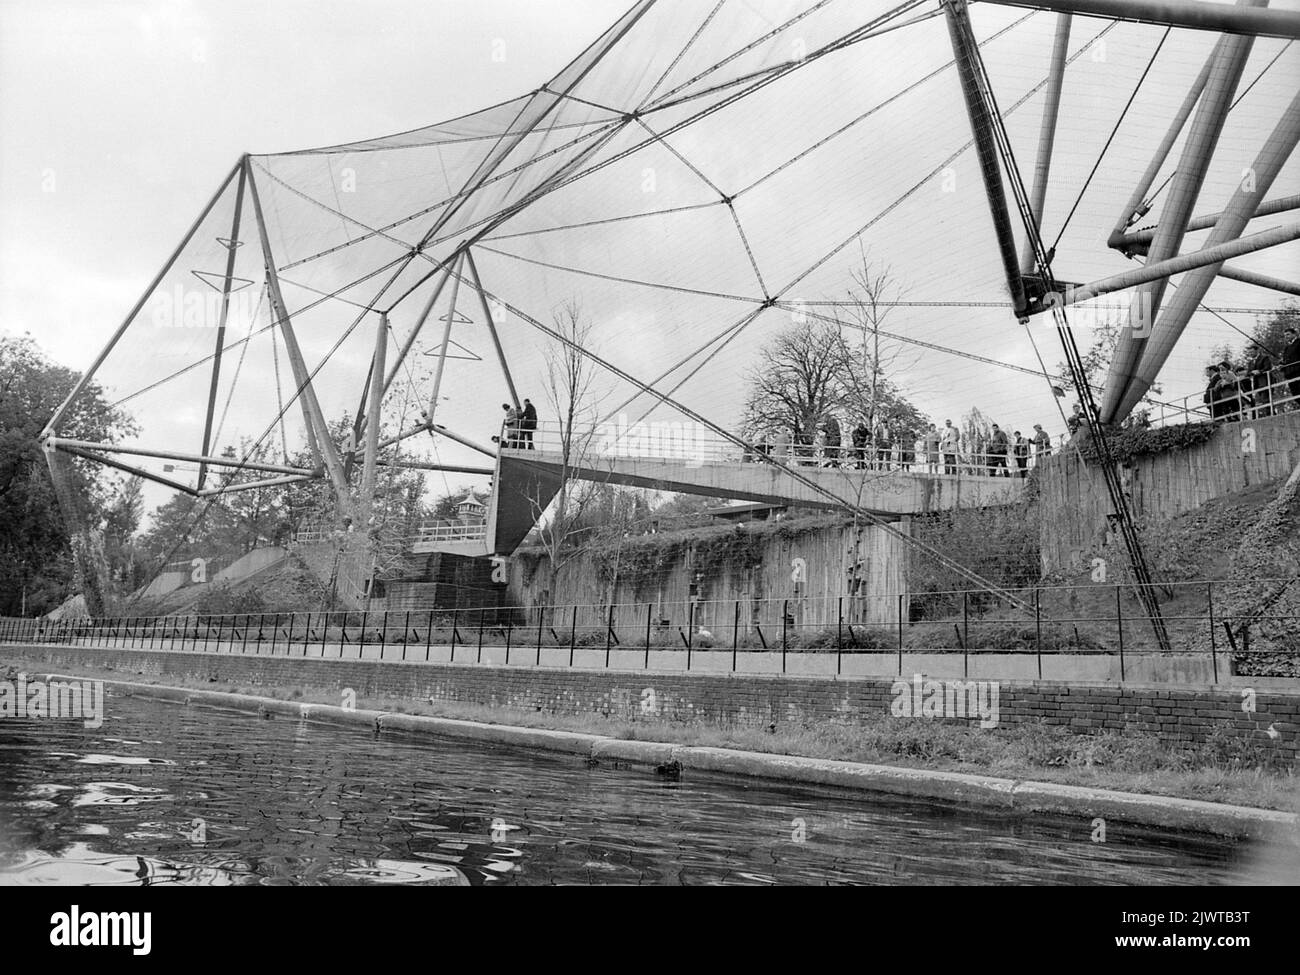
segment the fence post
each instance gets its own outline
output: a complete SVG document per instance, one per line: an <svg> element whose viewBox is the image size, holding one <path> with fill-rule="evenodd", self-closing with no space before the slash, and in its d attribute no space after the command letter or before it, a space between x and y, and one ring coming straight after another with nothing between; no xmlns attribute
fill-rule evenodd
<svg viewBox="0 0 1300 975"><path fill-rule="evenodd" d="M1116 585L1115 590L1117 617L1117 626L1118 646L1122 658L1124 644L1123 629L1122 604L1122 594L1120 585Z"/></svg>
<svg viewBox="0 0 1300 975"><path fill-rule="evenodd" d="M607 625L605 637L605 669L609 668L611 644L611 639L614 609L612 602L608 609Z"/></svg>
<svg viewBox="0 0 1300 975"><path fill-rule="evenodd" d="M450 662L454 662L455 653L458 635L458 617L459 611L458 607L453 607L452 625Z"/></svg>
<svg viewBox="0 0 1300 975"><path fill-rule="evenodd" d="M838 664L838 655L842 652L843 646L842 638L843 624L843 596L837 597L837 674L839 669Z"/></svg>
<svg viewBox="0 0 1300 975"><path fill-rule="evenodd" d="M905 594L899 594L898 621L898 631L897 642L900 653L904 643L904 606Z"/></svg>
<svg viewBox="0 0 1300 975"><path fill-rule="evenodd" d="M386 644L387 630L388 612L386 609L382 615L380 642L380 652L379 659L383 661Z"/></svg>
<svg viewBox="0 0 1300 975"><path fill-rule="evenodd" d="M1034 593L1034 602L1036 641L1037 673L1038 679L1042 680L1042 658L1041 635L1041 624L1040 589L1035 586Z"/></svg>
<svg viewBox="0 0 1300 975"><path fill-rule="evenodd" d="M364 610L361 625L361 631L359 641L359 650L358 659L364 658L364 650L366 643L366 630L368 622L368 610Z"/></svg>
<svg viewBox="0 0 1300 975"><path fill-rule="evenodd" d="M740 612L739 600L736 600L734 608L733 629L733 653L732 668L733 674L736 670L737 666L738 634L738 628Z"/></svg>
<svg viewBox="0 0 1300 975"><path fill-rule="evenodd" d="M786 656L788 640L788 600L784 600L782 610L782 673L786 673Z"/></svg>
<svg viewBox="0 0 1300 975"><path fill-rule="evenodd" d="M651 640L651 633L653 606L652 604L647 604L647 608L645 638L645 651L644 669L648 671L649 667L649 659Z"/></svg>
<svg viewBox="0 0 1300 975"><path fill-rule="evenodd" d="M576 604L572 608L571 628L570 641L569 667L572 668L574 661L574 650L576 638L576 630L577 614L578 608Z"/></svg>
<svg viewBox="0 0 1300 975"><path fill-rule="evenodd" d="M686 671L689 672L691 668L693 649L693 635L696 603L688 601L687 605L688 613L686 633L686 647L687 651L686 666Z"/></svg>
<svg viewBox="0 0 1300 975"><path fill-rule="evenodd" d="M322 614L323 618L322 623L321 652L322 660L325 656L325 649L327 644L330 613L327 611Z"/></svg>
<svg viewBox="0 0 1300 975"><path fill-rule="evenodd" d="M1211 642L1212 664L1214 683L1218 684L1217 661L1217 649L1214 619L1213 588L1213 582L1207 582L1207 592L1209 612L1210 636Z"/></svg>
<svg viewBox="0 0 1300 975"><path fill-rule="evenodd" d="M480 607L478 630L477 651L476 663L481 663L481 654L483 642L483 633L485 621L485 607Z"/></svg>
<svg viewBox="0 0 1300 975"><path fill-rule="evenodd" d="M538 621L535 666L540 667L540 653L543 634L545 612L546 606L541 604L538 608Z"/></svg>
<svg viewBox="0 0 1300 975"><path fill-rule="evenodd" d="M426 655L425 660L428 661L430 657L431 640L433 619L433 611L429 609L426 630Z"/></svg>
<svg viewBox="0 0 1300 975"><path fill-rule="evenodd" d="M277 643L278 633L279 614L273 614L272 625L272 636L270 648L270 655L274 656Z"/></svg>
<svg viewBox="0 0 1300 975"><path fill-rule="evenodd" d="M969 614L969 590L963 590L963 618L962 637L963 651L969 644L969 634L968 630Z"/></svg>
<svg viewBox="0 0 1300 975"><path fill-rule="evenodd" d="M505 649L505 665L509 667L511 646L512 628L512 614L507 614L506 626Z"/></svg>
<svg viewBox="0 0 1300 975"><path fill-rule="evenodd" d="M1119 653L1120 670L1121 684L1125 679L1125 668L1124 649L1121 635L1118 649Z"/></svg>

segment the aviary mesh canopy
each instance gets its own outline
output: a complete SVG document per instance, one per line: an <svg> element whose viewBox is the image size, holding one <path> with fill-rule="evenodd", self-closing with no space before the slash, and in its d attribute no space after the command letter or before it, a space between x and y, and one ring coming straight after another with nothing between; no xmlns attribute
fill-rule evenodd
<svg viewBox="0 0 1300 975"><path fill-rule="evenodd" d="M445 269L465 249L473 256L517 389L544 410L547 332L558 306L575 301L590 326L589 352L728 429L735 429L764 343L799 315L835 315L861 265L892 272L897 300L882 323L898 361L893 381L938 422L976 406L1007 427L1063 429L1049 383L1023 373L1038 368L1035 341L1049 370L1062 358L1054 332L1039 319L1022 329L1011 315L943 19L934 1L897 4L846 0L642 0L540 90L460 118L356 143L249 157L250 184L234 175L96 377L141 423L140 444L193 452L262 441L272 460L302 439L297 389L268 297L260 225L325 416L357 416L381 314L388 313L390 364L409 340ZM1212 34L1076 17L1043 229L1062 280L1085 281L1132 266L1104 243L1141 169L1217 39ZM495 433L508 389L466 264L442 289L389 390L384 419L399 426L429 404L432 366L455 295L449 361L433 419L480 442ZM1055 16L977 3L970 12L1025 180L1032 178ZM1285 41L1258 39L1200 199L1199 213L1221 209L1296 86L1300 53ZM1166 368L1166 399L1195 391L1204 350L1252 324L1249 313L1202 311ZM612 370L596 372L603 411L671 420L675 411ZM484 459L448 440L407 440L408 457L480 464ZM1205 302L1216 309L1251 309L1264 297L1248 286L1220 280ZM1285 276L1300 255L1293 245L1243 259L1240 264ZM232 237L232 292L222 332L216 327ZM1292 159L1279 177L1274 196L1296 191L1297 163ZM217 347L221 349L212 420L207 417ZM1155 186L1178 164L1180 138Z"/></svg>

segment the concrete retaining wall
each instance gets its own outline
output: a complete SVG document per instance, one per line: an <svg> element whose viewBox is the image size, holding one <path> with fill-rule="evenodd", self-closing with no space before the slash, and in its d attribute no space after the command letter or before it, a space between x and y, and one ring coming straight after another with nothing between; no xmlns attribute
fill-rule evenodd
<svg viewBox="0 0 1300 975"><path fill-rule="evenodd" d="M888 714L895 697L895 677L772 676L658 671L653 652L650 670L606 670L463 664L432 664L108 649L76 647L11 645L0 651L56 668L67 666L100 666L122 672L122 676L179 677L257 687L308 687L327 690L353 689L361 697L460 702L569 715L600 714L630 721L762 727L772 724L857 723L862 717ZM1202 744L1213 734L1255 742L1292 762L1296 757L1300 718L1300 689L1250 686L1244 677L1229 686L1196 685L1112 684L1056 681L998 681L1000 727L1041 720L1076 732L1139 731L1153 734L1172 747ZM906 678L928 661L904 656ZM603 650L574 654L578 667L598 653L603 663ZM1254 698L1254 712L1242 711L1247 689ZM818 656L787 657L811 662Z"/></svg>

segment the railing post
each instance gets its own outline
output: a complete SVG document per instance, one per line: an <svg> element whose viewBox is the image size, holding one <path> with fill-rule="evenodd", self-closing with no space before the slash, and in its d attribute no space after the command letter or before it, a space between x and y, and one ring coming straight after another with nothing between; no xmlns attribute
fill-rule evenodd
<svg viewBox="0 0 1300 975"><path fill-rule="evenodd" d="M1217 661L1217 642L1214 621L1213 586L1213 582L1207 582L1207 591L1209 614L1210 633L1213 675L1214 683L1218 684Z"/></svg>
<svg viewBox="0 0 1300 975"><path fill-rule="evenodd" d="M485 619L485 607L480 607L478 631L478 642L476 663L481 663L481 654L483 642L483 634Z"/></svg>
<svg viewBox="0 0 1300 975"><path fill-rule="evenodd" d="M1122 593L1120 585L1115 585L1116 612L1118 645L1121 657L1123 653L1124 642L1122 608Z"/></svg>
<svg viewBox="0 0 1300 975"><path fill-rule="evenodd" d="M407 644L411 633L410 624L410 611L408 610L405 615L401 659L404 663L406 659Z"/></svg>
<svg viewBox="0 0 1300 975"><path fill-rule="evenodd" d="M1125 679L1125 667L1124 648L1122 638L1122 629L1118 648L1120 668L1121 684ZM1118 598L1118 585L1117 588L1117 600Z"/></svg>
<svg viewBox="0 0 1300 975"><path fill-rule="evenodd" d="M569 667L572 668L574 661L574 652L576 637L576 632L577 614L578 608L576 604L572 608L571 630L570 639Z"/></svg>
<svg viewBox="0 0 1300 975"><path fill-rule="evenodd" d="M962 638L964 651L969 644L969 633L968 629L969 619L969 590L963 590L963 617Z"/></svg>
<svg viewBox="0 0 1300 975"><path fill-rule="evenodd" d="M645 654L644 669L648 671L649 667L649 659L651 639L651 632L653 605L647 604L645 639Z"/></svg>
<svg viewBox="0 0 1300 975"><path fill-rule="evenodd" d="M843 596L837 597L837 642L836 646L837 652L837 657L842 652L843 646L842 634L843 628ZM837 663L837 674L838 672L838 661Z"/></svg>
<svg viewBox="0 0 1300 975"><path fill-rule="evenodd" d="M543 635L545 614L546 605L539 605L538 610L538 619L535 666L540 667L540 653Z"/></svg>
<svg viewBox="0 0 1300 975"><path fill-rule="evenodd" d="M388 612L386 609L382 614L380 641L380 650L379 659L383 661L386 644L387 632Z"/></svg>
<svg viewBox="0 0 1300 975"><path fill-rule="evenodd" d="M605 669L608 670L610 661L612 630L614 615L614 608L612 602L608 609L607 627L605 637Z"/></svg>
<svg viewBox="0 0 1300 975"><path fill-rule="evenodd" d="M276 648L278 636L279 613L273 614L272 625L272 635L270 648L269 652L271 656L274 656Z"/></svg>
<svg viewBox="0 0 1300 975"><path fill-rule="evenodd" d="M433 619L433 611L429 609L426 627L426 655L425 660L427 663L430 658L431 642Z"/></svg>
<svg viewBox="0 0 1300 975"><path fill-rule="evenodd" d="M505 651L505 665L509 667L512 633L512 614L508 612L506 622Z"/></svg>
<svg viewBox="0 0 1300 975"><path fill-rule="evenodd" d="M325 651L328 640L328 634L330 613L326 610L322 615L321 658L325 658Z"/></svg>
<svg viewBox="0 0 1300 975"><path fill-rule="evenodd" d="M898 621L898 628L897 639L898 649L902 651L904 640L904 617L906 594L899 594Z"/></svg>
<svg viewBox="0 0 1300 975"><path fill-rule="evenodd" d="M691 669L693 650L693 635L695 616L695 610L696 604L688 600L687 605L688 614L686 636L686 647L687 651L686 666L687 673Z"/></svg>
<svg viewBox="0 0 1300 975"><path fill-rule="evenodd" d="M363 659L364 655L364 651L366 644L366 630L368 622L368 610L363 610L363 616L361 624L361 631L358 645L359 647L358 659Z"/></svg>
<svg viewBox="0 0 1300 975"><path fill-rule="evenodd" d="M786 657L788 642L788 621L789 617L788 610L788 600L784 600L782 608L782 673L786 673Z"/></svg>
<svg viewBox="0 0 1300 975"><path fill-rule="evenodd" d="M1034 593L1034 607L1035 617L1037 670L1038 679L1042 680L1042 655L1040 589L1035 586Z"/></svg>
<svg viewBox="0 0 1300 975"><path fill-rule="evenodd" d="M452 625L450 662L454 662L456 646L458 637L458 621L459 607L453 607Z"/></svg>
<svg viewBox="0 0 1300 975"><path fill-rule="evenodd" d="M734 606L733 629L733 649L732 672L736 672L737 666L738 638L738 630L740 611L739 600L737 599Z"/></svg>

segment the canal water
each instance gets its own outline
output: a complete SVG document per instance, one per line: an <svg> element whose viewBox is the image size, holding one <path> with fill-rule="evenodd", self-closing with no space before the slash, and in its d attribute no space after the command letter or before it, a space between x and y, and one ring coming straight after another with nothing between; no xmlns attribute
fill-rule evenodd
<svg viewBox="0 0 1300 975"><path fill-rule="evenodd" d="M77 720L6 719L0 722L0 883L126 885L342 884L1160 884L1295 882L1290 865L1253 847L1109 823L1102 843L1090 819L992 814L880 795L777 786L690 772L674 783L645 768L589 767L581 757L391 735L215 708L148 701L109 693L103 726L90 730Z"/></svg>

